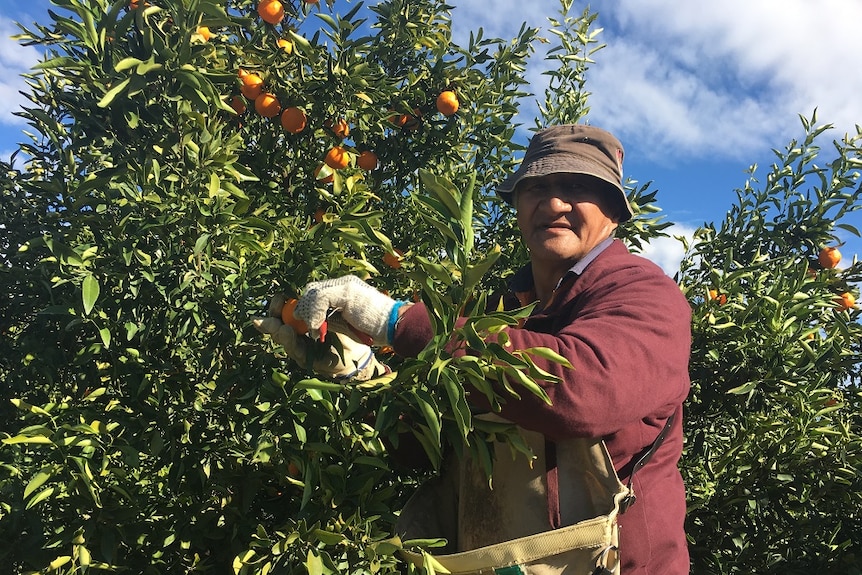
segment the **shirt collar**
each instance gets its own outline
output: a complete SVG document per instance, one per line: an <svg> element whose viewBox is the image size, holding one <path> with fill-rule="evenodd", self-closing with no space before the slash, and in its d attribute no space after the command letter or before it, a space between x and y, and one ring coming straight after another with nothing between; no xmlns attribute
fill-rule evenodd
<svg viewBox="0 0 862 575"><path fill-rule="evenodd" d="M589 264L593 261L606 249L612 244L615 236L611 235L591 249L586 255L573 265L559 281L555 289L567 278L573 275L580 276L585 270ZM510 290L516 293L532 292L534 287L533 284L532 265L529 263L514 273L509 283Z"/></svg>
<svg viewBox="0 0 862 575"><path fill-rule="evenodd" d="M587 253L587 254L571 267L566 275L573 273L577 275L581 275L589 264L596 259L596 257L611 245L614 239L614 236L610 236L598 244Z"/></svg>

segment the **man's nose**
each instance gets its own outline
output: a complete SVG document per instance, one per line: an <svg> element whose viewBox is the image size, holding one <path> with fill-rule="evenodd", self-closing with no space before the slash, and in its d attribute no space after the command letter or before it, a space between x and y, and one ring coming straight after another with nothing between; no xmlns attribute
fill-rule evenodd
<svg viewBox="0 0 862 575"><path fill-rule="evenodd" d="M551 191L548 195L545 202L544 202L547 208L554 212L570 212L572 209L572 202L566 195L558 191Z"/></svg>

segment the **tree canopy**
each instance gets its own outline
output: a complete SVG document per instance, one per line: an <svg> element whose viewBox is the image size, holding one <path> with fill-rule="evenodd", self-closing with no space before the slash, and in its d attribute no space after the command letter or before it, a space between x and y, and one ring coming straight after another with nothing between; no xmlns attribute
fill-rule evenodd
<svg viewBox="0 0 862 575"><path fill-rule="evenodd" d="M0 561L12 573L394 573L406 569L396 551L421 543L399 541L391 529L400 506L450 447L467 447L492 466L487 442L501 439L522 450L516 430L473 419L462 387L468 382L500 401L490 381L512 382L510 393L542 393L536 382L547 378L526 353L511 353L482 339L530 312L485 312L485 302L527 258L508 207L494 196L494 185L515 167L524 146L516 135L523 101L535 96L523 78L538 45L548 45L549 83L533 127L589 120L589 67L601 45L593 11L572 14L572 0L562 0L547 33L525 26L511 39L489 38L477 27L464 47L452 42L449 5L436 0L389 0L370 5L289 0L263 8L253 0L54 0L49 21L21 29L20 42L42 47L46 58L27 76L29 104L18 113L28 122L29 139L0 169L0 374L4 382L0 415ZM696 573L860 572L860 385L859 262L822 265L819 252L835 243L844 215L860 207L860 132L831 143L828 154L820 148L826 126L803 116L804 138L780 149L761 184L755 166L725 220L698 229L676 279L693 307L693 341L683 469L689 491L688 535ZM418 358L406 360L379 349L394 374L359 385L326 382L288 359L250 326L274 293L297 294L308 281L349 273L359 274L394 297L425 301L437 335ZM633 250L669 229L652 182L627 188L637 214L618 234ZM432 466L416 470L391 454L405 434L417 440ZM477 351L476 356L454 358L445 346L454 333ZM444 91L450 107L437 108Z"/></svg>

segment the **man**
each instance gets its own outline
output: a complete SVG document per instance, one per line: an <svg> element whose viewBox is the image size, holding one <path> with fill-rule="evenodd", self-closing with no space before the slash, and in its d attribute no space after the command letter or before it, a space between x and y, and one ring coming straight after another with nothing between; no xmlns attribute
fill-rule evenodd
<svg viewBox="0 0 862 575"><path fill-rule="evenodd" d="M685 491L677 466L682 448L682 405L689 391L690 309L678 286L654 264L629 252L621 241L613 238L616 227L634 216L622 186L623 148L616 138L604 130L582 124L549 127L534 134L519 169L500 185L497 192L516 209L518 225L530 254L530 264L514 276L512 288L522 300L539 302L522 328L510 328L507 335L514 349L545 346L568 358L574 370L534 357L541 367L562 378L562 383L544 386L553 404L548 405L527 392L520 399L508 398L499 416L555 442L575 438L602 438L622 483L628 483L637 460L651 448L667 422L671 422L664 441L632 479L637 502L619 516L622 573L664 575L689 573L689 560L684 531ZM357 278L351 276L309 284L296 307L296 315L308 323L313 337L333 308L353 329L370 335L376 345L389 344L402 356L416 355L434 335L424 305L395 302ZM262 330L286 341L275 321Z"/></svg>

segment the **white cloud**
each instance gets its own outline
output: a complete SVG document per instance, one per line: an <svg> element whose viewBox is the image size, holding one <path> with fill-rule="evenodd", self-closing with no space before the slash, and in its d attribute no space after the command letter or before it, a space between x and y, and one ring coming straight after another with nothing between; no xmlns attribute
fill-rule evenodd
<svg viewBox="0 0 862 575"><path fill-rule="evenodd" d="M20 75L29 71L31 67L39 61L40 55L36 48L23 46L9 37L21 32L8 17L0 16L0 124L16 125L23 124L23 120L12 114L28 101L19 91L29 91L24 80Z"/></svg>
<svg viewBox="0 0 862 575"><path fill-rule="evenodd" d="M687 238L690 243L693 237L694 229L677 224L664 231L671 237L661 237L652 239L649 244L645 244L640 255L650 260L660 266L669 277L679 272L681 262L685 254L685 250L682 242L675 237L680 236Z"/></svg>
<svg viewBox="0 0 862 575"><path fill-rule="evenodd" d="M858 49L856 27L862 16L862 3L831 0L812 2L805 0L730 0L720 3L679 2L675 0L641 0L634 2L607 0L598 7L599 19L608 29L603 39L609 46L597 55L597 65L590 71L593 111L601 122L626 137L635 136L645 151L653 149L677 156L742 158L763 150L769 143L784 142L800 132L799 114L808 117L818 108L818 121L832 123L840 133L851 131L862 119L862 78L849 63Z"/></svg>
<svg viewBox="0 0 862 575"><path fill-rule="evenodd" d="M858 22L862 21L862 3L843 0L728 0L719 3L681 2L677 0L608 0L591 6L599 15L596 25L606 30L597 38L608 46L595 55L596 62L589 71L587 89L592 92L590 122L609 128L638 151L636 155L669 164L679 158L695 158L745 160L765 153L802 133L798 115L809 117L817 108L818 122L835 124L837 135L855 131L855 125L862 122L862 74L857 73L853 54L858 52ZM531 2L528 12L520 0L499 0L490 11L486 0L454 0L453 22L457 42L466 44L467 33L481 25L487 36L513 37L523 21L542 28L547 37L548 17L557 15L560 3L550 0ZM546 84L541 76L541 54L537 54L527 71L534 91L541 99ZM570 15L577 16L581 8L573 7ZM525 109L527 119L533 110Z"/></svg>

